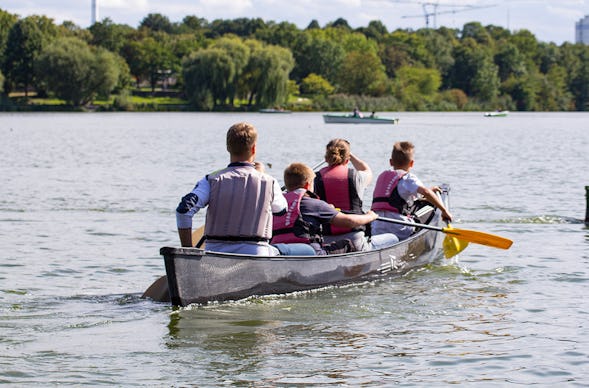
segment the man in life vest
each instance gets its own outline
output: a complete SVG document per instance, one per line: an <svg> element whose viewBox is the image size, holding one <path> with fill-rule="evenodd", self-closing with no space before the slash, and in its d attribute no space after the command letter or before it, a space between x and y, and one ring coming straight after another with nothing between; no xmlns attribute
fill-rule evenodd
<svg viewBox="0 0 589 388"><path fill-rule="evenodd" d="M437 187L426 188L416 175L410 172L414 164L414 145L409 142L395 142L389 162L392 168L385 171L379 175L374 189L371 209L376 212L379 216L407 221L413 221L408 213L409 206L421 195L433 205L441 210L443 219L450 222L453 218L435 192L441 190ZM376 236L385 233L394 233L401 240L406 239L415 231L414 227L375 220L372 224L372 235Z"/></svg>
<svg viewBox="0 0 589 388"><path fill-rule="evenodd" d="M226 136L227 149L230 155L230 163L227 167L207 175L198 182L191 192L183 197L176 210L177 227L182 246L193 246L192 237L192 218L196 212L208 205L204 233L207 249L211 251L257 255L279 255L278 250L269 244L272 234L273 214L286 211L286 201L276 180L270 176L257 170L254 160L256 155L257 129L249 123L237 123L230 127Z"/></svg>
<svg viewBox="0 0 589 388"><path fill-rule="evenodd" d="M351 152L349 141L342 139L333 139L326 146L325 160L328 165L317 173L314 184L316 194L322 199L345 213L356 214L363 214L362 201L365 190L372 180L372 171L368 165ZM365 250L369 249L365 239L364 227L354 228L343 228L332 225L326 225L324 232L326 242L344 238L351 239L355 245L357 250ZM350 161L353 168L349 168Z"/></svg>
<svg viewBox="0 0 589 388"><path fill-rule="evenodd" d="M324 244L322 232L323 225L327 224L344 228L355 228L369 223L376 218L376 214L371 211L365 214L346 214L339 211L325 201L319 199L313 192L313 181L315 174L311 168L302 163L292 163L284 171L284 181L287 191L285 195L288 204L286 214L274 217L274 229L272 243L278 246L281 251L285 248L281 245L286 245L307 244L312 247L317 255L351 252L356 250L350 240L343 237Z"/></svg>

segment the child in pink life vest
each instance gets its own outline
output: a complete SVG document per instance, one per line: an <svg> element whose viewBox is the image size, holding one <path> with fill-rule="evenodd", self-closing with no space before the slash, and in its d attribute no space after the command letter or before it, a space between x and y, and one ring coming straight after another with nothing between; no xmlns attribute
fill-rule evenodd
<svg viewBox="0 0 589 388"><path fill-rule="evenodd" d="M421 195L433 205L441 210L443 219L450 222L453 218L435 192L441 190L437 187L426 188L417 176L410 172L414 164L414 145L410 142L405 141L395 143L392 152L390 162L391 168L381 173L378 178L374 189L371 209L381 217L393 218L405 221L413 221L408 215L408 207ZM372 236L388 233L394 233L401 240L408 238L415 231L414 227L375 220L372 224Z"/></svg>
<svg viewBox="0 0 589 388"><path fill-rule="evenodd" d="M293 163L285 169L284 180L287 191L285 195L288 205L285 214L274 215L272 244L276 246L281 252L295 252L292 248L297 244L308 244L315 250L315 254L321 255L356 251L355 247L350 240L344 237L326 243L323 239L323 225L328 224L340 227L353 228L368 224L376 218L376 214L371 211L365 214L346 214L339 211L332 205L320 199L313 193L315 172L303 163ZM305 254L298 252L298 246L295 254Z"/></svg>

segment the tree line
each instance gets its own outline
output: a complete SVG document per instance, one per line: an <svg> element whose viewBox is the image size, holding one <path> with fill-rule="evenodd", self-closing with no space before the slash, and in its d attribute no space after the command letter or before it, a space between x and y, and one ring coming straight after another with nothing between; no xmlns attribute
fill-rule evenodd
<svg viewBox="0 0 589 388"><path fill-rule="evenodd" d="M58 98L75 107L87 105L96 99L108 99L111 95L124 96L140 85L149 85L152 92L164 85L180 93L193 110L215 110L280 106L288 106L290 96L307 97L313 102L310 109L331 110L348 110L355 104L366 110L454 110L505 109L527 111L584 111L589 109L589 45L567 43L559 45L538 41L529 30L511 31L502 27L471 22L458 29L446 28L390 31L379 21L371 21L368 26L354 29L342 18L321 27L314 19L304 30L289 22L268 22L258 18L208 21L195 16L187 16L180 22L172 22L162 14L148 14L137 28L114 23L108 17L85 29L67 21L58 26L48 17L36 15L23 18L0 9L0 83L4 99L14 91Z"/></svg>

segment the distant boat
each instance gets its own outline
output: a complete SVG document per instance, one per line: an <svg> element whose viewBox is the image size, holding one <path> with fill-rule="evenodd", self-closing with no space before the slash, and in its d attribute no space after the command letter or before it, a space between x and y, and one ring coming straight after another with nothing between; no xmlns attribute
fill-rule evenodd
<svg viewBox="0 0 589 388"><path fill-rule="evenodd" d="M289 110L281 109L270 108L266 108L268 109L261 109L260 108L259 113L293 113Z"/></svg>
<svg viewBox="0 0 589 388"><path fill-rule="evenodd" d="M393 124L398 123L399 119L397 118L389 118L374 116L368 116L362 117L356 116L349 114L345 115L335 114L324 114L323 117L325 123L335 123L342 124L340 123L363 124Z"/></svg>
<svg viewBox="0 0 589 388"><path fill-rule="evenodd" d="M509 113L509 111L495 111L491 112L485 112L484 115L486 117L504 117L508 115Z"/></svg>

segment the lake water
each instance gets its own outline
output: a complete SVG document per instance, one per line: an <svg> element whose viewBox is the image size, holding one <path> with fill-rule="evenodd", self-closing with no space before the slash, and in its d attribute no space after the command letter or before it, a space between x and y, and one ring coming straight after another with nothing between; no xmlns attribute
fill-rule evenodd
<svg viewBox="0 0 589 388"><path fill-rule="evenodd" d="M15 386L81 385L132 386L355 386L536 385L588 385L589 376L589 230L583 223L586 207L585 186L589 185L589 113L513 113L503 118L486 118L480 113L417 113L381 114L400 117L399 125L325 125L319 113L296 113L287 115L210 113L108 113L24 114L0 113L0 382ZM393 142L408 139L416 145L415 173L428 185L450 183L454 226L497 234L515 240L511 250L502 250L472 244L457 258L442 261L401 277L291 295L254 298L245 301L175 309L166 304L140 299L141 293L165 271L158 248L178 244L174 212L177 202L201 176L228 163L224 132L237 121L249 121L259 129L258 159L267 163L267 172L281 180L282 169L293 160L313 165L321 161L325 145L333 136L349 139L353 152L370 164L376 175L386 167ZM198 214L195 225L202 224L204 217Z"/></svg>

